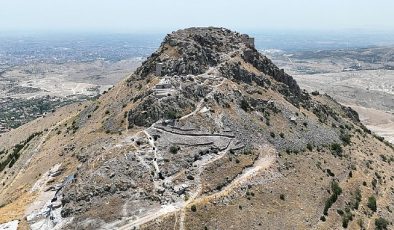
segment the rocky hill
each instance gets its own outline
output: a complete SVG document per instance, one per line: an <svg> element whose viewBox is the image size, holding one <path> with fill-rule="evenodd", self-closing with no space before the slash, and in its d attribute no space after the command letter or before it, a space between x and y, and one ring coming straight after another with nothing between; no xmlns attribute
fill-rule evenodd
<svg viewBox="0 0 394 230"><path fill-rule="evenodd" d="M17 224L20 229L278 229L387 229L392 228L394 204L394 151L391 145L373 134L360 123L356 112L339 104L327 95L311 94L302 91L292 77L276 67L270 60L255 49L249 37L221 28L190 28L169 34L158 49L136 71L95 101L71 105L21 127L0 138L0 206L0 223Z"/></svg>

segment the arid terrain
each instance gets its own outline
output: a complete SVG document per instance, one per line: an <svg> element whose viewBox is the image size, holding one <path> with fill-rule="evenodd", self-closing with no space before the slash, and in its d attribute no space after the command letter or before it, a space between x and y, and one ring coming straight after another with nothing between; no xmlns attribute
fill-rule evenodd
<svg viewBox="0 0 394 230"><path fill-rule="evenodd" d="M350 106L360 114L360 118L365 125L372 130L394 144L394 48L388 47L377 47L375 48L343 49L339 50L317 51L311 51L288 53L276 50L271 50L265 52L275 63L289 73L296 79L300 86L310 92L317 91L328 94L344 105Z"/></svg>
<svg viewBox="0 0 394 230"><path fill-rule="evenodd" d="M118 82L140 65L141 61L157 47L157 36L153 35L148 36L138 35L103 34L99 35L86 33L70 34L55 33L55 34L36 33L8 34L0 34L0 134L8 131L59 108L72 103L93 99Z"/></svg>
<svg viewBox="0 0 394 230"><path fill-rule="evenodd" d="M220 28L209 27L180 30L167 35L157 50L153 53L135 70L101 96L91 100L70 104L2 135L0 143L0 229L7 225L24 229L187 229L387 229L393 228L394 192L394 147L372 132L361 123L358 113L351 108L340 104L328 95L304 92L290 74L277 67L270 59L258 52L250 36Z"/></svg>
<svg viewBox="0 0 394 230"><path fill-rule="evenodd" d="M0 133L19 126L38 117L40 117L53 110L65 105L76 102L92 99L107 90L126 76L129 72L135 70L141 63L141 58L135 58L116 62L100 60L89 62L45 63L36 63L28 65L18 66L8 68L0 74Z"/></svg>

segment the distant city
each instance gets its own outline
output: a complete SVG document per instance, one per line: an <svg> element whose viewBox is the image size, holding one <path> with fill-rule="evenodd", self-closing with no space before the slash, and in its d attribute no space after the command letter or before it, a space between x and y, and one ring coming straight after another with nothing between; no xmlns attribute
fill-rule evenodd
<svg viewBox="0 0 394 230"><path fill-rule="evenodd" d="M14 35L0 36L0 72L8 68L17 65L23 65L35 63L55 63L59 64L67 62L88 62L100 59L111 61L117 61L135 57L145 57L154 51L158 46L162 36L158 35L104 35L100 34L94 35L75 34L75 35L70 34L66 35L57 34L53 35L45 34L40 34L36 35Z"/></svg>
<svg viewBox="0 0 394 230"><path fill-rule="evenodd" d="M0 71L4 71L6 68L17 65L23 65L42 62L47 63L84 62L88 62L100 59L111 61L117 61L137 57L146 57L156 50L165 35L166 34L53 34L43 34L21 35L4 34L0 36ZM359 33L355 32L343 32L339 31L327 32L296 31L292 32L270 31L263 32L247 32L256 38L256 48L261 49L278 49L288 51L321 50L325 50L345 48L355 48L377 46L394 45L394 33L382 32Z"/></svg>

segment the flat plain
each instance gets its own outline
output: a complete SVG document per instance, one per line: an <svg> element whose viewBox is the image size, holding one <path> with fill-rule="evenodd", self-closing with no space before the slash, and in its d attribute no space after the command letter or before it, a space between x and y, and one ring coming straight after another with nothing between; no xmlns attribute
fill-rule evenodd
<svg viewBox="0 0 394 230"><path fill-rule="evenodd" d="M351 107L359 113L361 121L370 129L374 132L394 144L394 58L392 54L394 53L394 48L388 47L374 47L372 48L365 48L345 49L326 51L307 51L290 53L276 50L270 50L263 52L268 56L280 67L292 75L296 79L300 86L310 92L317 91L328 94L341 103Z"/></svg>

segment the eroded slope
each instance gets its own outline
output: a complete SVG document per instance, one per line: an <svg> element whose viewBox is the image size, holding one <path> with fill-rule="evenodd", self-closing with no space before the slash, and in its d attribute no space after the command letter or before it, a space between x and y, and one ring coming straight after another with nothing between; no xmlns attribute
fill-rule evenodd
<svg viewBox="0 0 394 230"><path fill-rule="evenodd" d="M168 35L160 48L133 74L97 100L79 106L72 115L64 117L61 112L53 114L57 122L29 141L28 145L39 145L36 154L30 147L23 147L16 165L6 169L7 174L2 174L1 201L4 205L0 212L11 209L16 202L34 193L32 200L23 202L20 213L3 221L10 221L16 218L22 220L20 226L29 226L34 229L70 228L75 229L131 229L135 227L150 229L264 229L311 228L320 229L363 226L372 229L376 219L393 221L393 172L389 169L394 161L394 153L391 146L376 139L359 122L357 113L324 95L310 95L301 91L293 78L280 70L245 41L246 36L219 28L191 28ZM24 178L31 174L38 163L42 172L26 181L18 177L8 177L10 172L23 172ZM368 197L376 198L377 208L368 207ZM163 69L159 77L155 73L157 63L162 63ZM13 132L33 132L27 125ZM8 156L15 147L8 145L3 149Z"/></svg>

